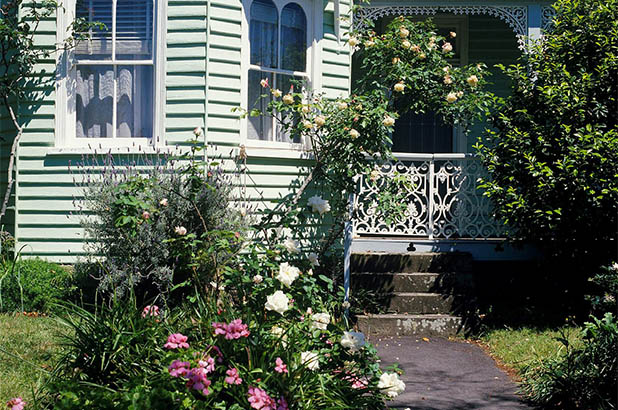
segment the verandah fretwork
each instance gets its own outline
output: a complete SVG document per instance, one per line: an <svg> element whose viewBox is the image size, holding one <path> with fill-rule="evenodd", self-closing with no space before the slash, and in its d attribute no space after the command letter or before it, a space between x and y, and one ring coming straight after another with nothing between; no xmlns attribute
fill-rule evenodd
<svg viewBox="0 0 618 410"><path fill-rule="evenodd" d="M448 238L498 238L503 236L504 230L502 224L494 220L490 214L490 203L477 188L478 182L484 171L479 161L469 154L404 154L396 161L385 161L377 168L379 175L359 177L359 190L354 202L356 216L353 223L355 235L394 235L427 237L431 239ZM407 182L400 185L409 203L402 218L386 223L384 216L377 211L377 200L387 181L402 176L407 178Z"/></svg>
<svg viewBox="0 0 618 410"><path fill-rule="evenodd" d="M434 15L439 12L458 14L485 14L499 18L507 23L514 31L519 36L523 37L527 35L528 17L527 6L497 6L481 5L459 6L424 6L416 5L414 6L387 6L365 7L359 8L354 17L355 28L361 30L366 29L366 20L376 20L382 17L392 15Z"/></svg>

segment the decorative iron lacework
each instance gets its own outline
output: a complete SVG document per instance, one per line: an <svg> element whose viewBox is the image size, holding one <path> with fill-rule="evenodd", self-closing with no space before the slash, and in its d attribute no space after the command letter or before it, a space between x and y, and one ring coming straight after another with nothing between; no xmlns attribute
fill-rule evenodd
<svg viewBox="0 0 618 410"><path fill-rule="evenodd" d="M423 158L394 161L386 161L377 166L378 174L373 177L359 176L359 190L354 202L356 216L353 221L355 235L386 235L427 237L431 239L458 238L498 238L504 235L503 225L491 218L491 204L477 187L477 181L485 172L479 160L474 158L450 157L443 155L439 158ZM377 208L378 196L395 177L407 179L407 183L400 185L408 204L401 218L392 220L387 223ZM414 158L414 154L409 155Z"/></svg>
<svg viewBox="0 0 618 410"><path fill-rule="evenodd" d="M551 6L542 6L541 9L541 27L544 32L548 31L551 27L553 24L553 19L556 13L556 10Z"/></svg>
<svg viewBox="0 0 618 410"><path fill-rule="evenodd" d="M517 35L523 37L527 35L528 15L526 6L487 6L476 5L472 6L390 6L362 7L356 12L354 20L357 29L362 30L366 29L366 20L376 20L382 17L390 15L435 15L438 11L443 12L466 15L467 14L485 14L499 18L507 23Z"/></svg>

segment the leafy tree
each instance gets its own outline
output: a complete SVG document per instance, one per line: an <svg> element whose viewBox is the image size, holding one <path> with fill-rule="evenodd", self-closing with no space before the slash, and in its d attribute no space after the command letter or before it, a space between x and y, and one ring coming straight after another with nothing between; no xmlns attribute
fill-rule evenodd
<svg viewBox="0 0 618 410"><path fill-rule="evenodd" d="M512 81L510 96L503 100L490 120L493 130L476 146L490 175L481 184L494 203L496 216L505 220L510 227L512 236L536 243L548 256L560 256L566 261L578 261L573 267L596 266L609 262L616 249L618 195L618 0L560 0L555 4L556 14L552 30L522 55L519 64L502 68Z"/></svg>

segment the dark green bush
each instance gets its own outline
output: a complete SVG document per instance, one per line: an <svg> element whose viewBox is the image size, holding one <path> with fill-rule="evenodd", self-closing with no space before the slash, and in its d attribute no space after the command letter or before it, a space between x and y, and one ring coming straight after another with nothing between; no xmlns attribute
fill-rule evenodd
<svg viewBox="0 0 618 410"><path fill-rule="evenodd" d="M618 204L618 0L560 0L554 4L557 12L553 30L546 34L543 41L521 56L520 64L503 69L512 81L510 94L497 109L490 121L493 129L477 147L490 176L482 184L493 203L497 216L509 224L512 236L533 242L548 255L570 259L565 265L573 266L573 259L589 273L615 256Z"/></svg>
<svg viewBox="0 0 618 410"><path fill-rule="evenodd" d="M572 347L566 338L559 339L568 351L565 356L544 363L540 366L529 367L524 370L524 380L522 384L522 390L532 402L545 408L567 410L586 409L605 410L618 408L617 398L618 386L617 376L618 366L618 361L616 349L618 345L618 324L613 314L607 313L602 319L592 318L592 322L586 323L583 332L584 343L583 347Z"/></svg>
<svg viewBox="0 0 618 410"><path fill-rule="evenodd" d="M59 300L65 300L73 298L79 293L72 272L60 265L42 260L38 259L23 259L15 261L8 261L0 264L0 311L7 312L17 311L36 312L48 312L53 309L52 304Z"/></svg>

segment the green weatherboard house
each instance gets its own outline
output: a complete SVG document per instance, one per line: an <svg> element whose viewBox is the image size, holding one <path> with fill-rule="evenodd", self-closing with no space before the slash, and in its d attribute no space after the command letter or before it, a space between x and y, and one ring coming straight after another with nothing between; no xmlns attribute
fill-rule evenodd
<svg viewBox="0 0 618 410"><path fill-rule="evenodd" d="M242 179L247 197L260 192L267 201L282 195L308 158L306 146L276 133L271 122L258 118L240 119L234 107L250 108L260 93L260 80L268 77L270 85L285 90L293 77L309 81L312 87L333 98L350 93L353 86L354 59L346 34L352 24L359 24L363 18L374 19L377 32L396 16L433 17L440 30L456 33L454 65L483 60L488 66L513 63L520 52L520 43L539 36L550 21L553 10L548 3L526 0L375 1L363 7L351 22L347 17L352 3L345 0L66 0L55 18L42 22L37 45L51 47L62 40L75 16L105 23L109 30L39 66L48 76L55 75L32 101L21 101L19 106L25 130L17 151L16 182L4 228L14 234L23 257L40 257L69 264L83 253L83 231L74 210L73 198L80 195L68 167L95 150L126 156L141 151L156 151L185 145L196 127L206 130L201 136L223 156L233 159L246 153L247 177ZM469 153L482 124L466 137L456 128L443 126L431 115L402 117L397 123L393 148L399 161L384 165L383 175L398 170L417 181L409 195L408 220L387 225L374 216L371 209L372 188L361 179L361 195L354 199L359 208L359 217L352 225L348 243L352 251L377 250L406 250L412 242L416 250L464 250L486 259L516 257L508 252L493 252L501 230L488 218L488 205L474 188L480 166ZM13 130L5 112L1 112L0 198L7 185L6 171ZM494 92L507 89L504 77L493 75Z"/></svg>

